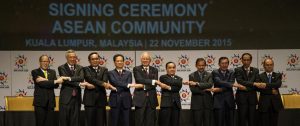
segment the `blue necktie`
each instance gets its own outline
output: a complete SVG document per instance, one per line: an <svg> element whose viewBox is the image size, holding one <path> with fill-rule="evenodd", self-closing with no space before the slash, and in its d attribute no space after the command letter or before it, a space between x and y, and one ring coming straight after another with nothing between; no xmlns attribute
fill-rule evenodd
<svg viewBox="0 0 300 126"><path fill-rule="evenodd" d="M272 74L268 74L268 82L271 83L272 81Z"/></svg>

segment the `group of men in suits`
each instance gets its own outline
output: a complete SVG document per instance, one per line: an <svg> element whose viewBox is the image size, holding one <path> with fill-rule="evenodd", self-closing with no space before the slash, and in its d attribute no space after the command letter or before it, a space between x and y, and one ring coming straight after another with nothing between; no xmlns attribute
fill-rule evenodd
<svg viewBox="0 0 300 126"><path fill-rule="evenodd" d="M59 124L62 126L80 126L80 120L79 118L81 103L84 103L86 122L87 126L102 126L106 125L106 105L110 106L110 118L112 126L130 126L129 119L132 105L135 107L135 126L154 126L156 123L156 108L158 105L156 90L156 86L161 87L161 103L158 121L160 126L178 126L181 107L179 91L183 84L188 85L192 93L191 106L193 121L194 126L212 126L213 122L216 126L234 126L234 115L235 103L237 104L238 118L238 126L255 126L255 113L257 103L262 120L262 126L277 126L278 113L283 107L278 89L281 85L281 74L273 72L274 64L273 59L266 59L263 63L266 72L259 74L259 70L251 66L252 56L248 53L244 53L241 58L243 66L237 68L233 71L228 69L229 60L226 56L219 59L219 69L214 70L210 73L205 70L206 66L206 61L202 58L197 58L195 66L197 70L189 75L189 80L185 81L180 77L176 75L176 64L173 62L166 63L166 71L167 73L158 77L158 70L150 65L151 61L150 53L146 52L142 53L140 59L142 64L133 68L133 75L136 83L132 82L132 73L124 68L124 56L120 54L116 54L113 58L115 69L108 71L108 69L99 65L100 56L97 52L93 52L88 55L89 66L83 67L77 64L77 57L74 50L68 50L65 55L67 62L58 67L59 78L56 77L56 72L49 68L49 58L46 54L39 57L40 67L32 71L32 75L35 85L33 105L35 110L36 126L43 126L53 123L53 115L55 104L54 88L57 88L61 84L59 103ZM110 88L111 92L107 103L106 90ZM85 88L83 100L81 98L81 88ZM237 88L236 96L234 99L233 87ZM130 88L135 88L132 99ZM260 91L260 100L257 99L257 91Z"/></svg>
<svg viewBox="0 0 300 126"><path fill-rule="evenodd" d="M210 73L205 71L206 63L203 58L198 58L196 61L196 65L197 71L189 75L189 84L192 94L191 107L194 126L213 126L213 122L215 126L231 126L235 125L234 117L235 103L237 106L238 117L237 124L239 126L254 126L258 125L267 126L277 126L278 114L283 107L279 90L282 83L281 80L281 74L274 72L274 63L272 59L265 59L263 64L265 70L266 71L260 74L258 68L251 67L252 55L248 53L244 53L241 58L243 66L236 68L233 70L228 69L229 63L229 59L226 57L219 57L219 69L214 70ZM257 104L261 124L258 124L255 120L257 119L256 108ZM233 87L238 89L234 98ZM257 92L260 92L260 99L257 98Z"/></svg>

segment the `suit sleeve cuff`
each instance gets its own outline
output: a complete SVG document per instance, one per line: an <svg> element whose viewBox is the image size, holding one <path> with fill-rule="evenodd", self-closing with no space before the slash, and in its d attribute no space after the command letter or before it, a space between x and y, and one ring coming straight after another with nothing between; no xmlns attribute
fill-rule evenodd
<svg viewBox="0 0 300 126"><path fill-rule="evenodd" d="M152 80L152 84L154 87L155 83L155 80Z"/></svg>

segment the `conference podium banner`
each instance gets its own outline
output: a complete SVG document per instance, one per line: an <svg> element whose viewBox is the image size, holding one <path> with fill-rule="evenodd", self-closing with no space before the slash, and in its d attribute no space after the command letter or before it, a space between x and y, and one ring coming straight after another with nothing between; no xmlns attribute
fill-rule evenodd
<svg viewBox="0 0 300 126"><path fill-rule="evenodd" d="M71 48L78 50L105 50L109 51L116 50L215 50L248 49L296 49L300 47L295 43L300 41L299 34L299 23L300 17L298 13L300 10L298 1L283 1L263 0L242 1L230 0L174 0L170 1L154 0L70 0L14 0L12 1L6 1L1 4L0 12L2 17L0 24L1 30L0 45L0 50L65 50Z"/></svg>

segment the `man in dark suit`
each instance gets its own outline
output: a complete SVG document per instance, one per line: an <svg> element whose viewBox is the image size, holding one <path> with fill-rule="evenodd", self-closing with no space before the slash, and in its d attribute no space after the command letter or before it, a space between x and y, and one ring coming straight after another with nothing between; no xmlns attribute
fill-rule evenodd
<svg viewBox="0 0 300 126"><path fill-rule="evenodd" d="M238 126L256 126L255 119L255 115L257 102L257 98L256 87L253 85L258 82L259 82L259 70L256 68L250 66L252 61L252 55L248 53L243 53L241 59L243 66L236 68L235 71L236 81L237 81L239 85L237 89L236 95L236 99L238 115Z"/></svg>
<svg viewBox="0 0 300 126"><path fill-rule="evenodd" d="M233 126L234 124L234 111L235 107L234 96L232 87L238 85L235 82L234 72L233 71L228 69L229 63L229 59L226 57L220 57L219 59L219 63L218 63L220 68L212 71L214 86L215 87L210 90L215 94L213 94L214 102L214 114L215 118L214 119L216 126Z"/></svg>
<svg viewBox="0 0 300 126"><path fill-rule="evenodd" d="M205 59L201 58L198 58L195 65L197 69L198 70L194 72L189 75L190 86L189 86L192 93L191 102L191 107L193 118L193 126L209 126L213 125L211 124L212 118L211 120L213 109L213 98L211 92L208 90L213 87L213 82L211 73L205 71L206 63Z"/></svg>
<svg viewBox="0 0 300 126"><path fill-rule="evenodd" d="M179 126L180 115L181 105L180 95L179 92L182 86L183 80L182 82L182 78L176 75L175 76L176 68L176 64L173 62L169 62L167 63L166 64L166 68L167 74L160 76L160 78L159 79L162 84L160 85L161 89L161 101L159 117L159 126Z"/></svg>
<svg viewBox="0 0 300 126"><path fill-rule="evenodd" d="M132 82L132 74L130 71L123 69L124 65L124 56L120 54L116 54L113 58L114 63L116 68L115 69L108 72L109 83L113 85L118 90L111 91L109 98L109 105L111 109L110 112L111 118L110 118L112 126L116 126L120 125L125 126L129 126L129 120L132 103L132 99L130 91L130 86Z"/></svg>
<svg viewBox="0 0 300 126"><path fill-rule="evenodd" d="M264 60L263 64L265 71L259 75L260 77L260 81L263 83L258 84L254 84L260 89L258 89L260 92L260 96L258 104L258 110L260 113L261 118L262 126L277 126L278 124L278 115L280 110L283 109L283 105L280 94L279 89L281 87L282 83L281 78L282 80L282 75L279 73L273 72L274 68L274 62L272 59L268 58Z"/></svg>
<svg viewBox="0 0 300 126"><path fill-rule="evenodd" d="M83 99L83 103L85 106L86 117L87 125L90 126L104 126L106 122L106 109L107 101L106 90L104 89L108 89L117 90L113 86L108 83L107 84L108 78L108 72L107 68L99 66L99 61L100 57L98 53L97 52L93 52L89 54L88 59L90 64L91 65L83 68L84 72L84 78L87 83L88 81L88 83L85 87Z"/></svg>
<svg viewBox="0 0 300 126"><path fill-rule="evenodd" d="M160 81L156 81L158 80L158 70L155 68L149 65L151 61L150 54L146 52L144 52L141 56L141 61L142 65L134 67L133 70L134 75L136 83L144 85L143 86L143 88L136 89L134 90L133 103L135 107L135 126L154 126L156 121L156 108L158 105L158 103L156 91L156 84Z"/></svg>
<svg viewBox="0 0 300 126"><path fill-rule="evenodd" d="M83 67L77 64L77 58L76 54L74 50L68 50L65 55L66 57L67 62L64 64L58 67L59 75L62 76L67 77L67 81L63 81L61 89L60 91L59 108L59 117L60 126L78 126L80 125L80 121L79 117L81 102L81 90L80 85L85 85L80 83L83 82L84 78Z"/></svg>
<svg viewBox="0 0 300 126"><path fill-rule="evenodd" d="M34 97L33 104L35 112L36 126L41 126L50 125L52 126L54 121L54 108L56 104L55 99L54 88L58 88L59 84L63 83L63 78L61 78L57 79L55 70L49 69L49 65L50 61L48 56L47 55L44 55L40 56L39 61L40 67L31 71L32 78L34 82Z"/></svg>

